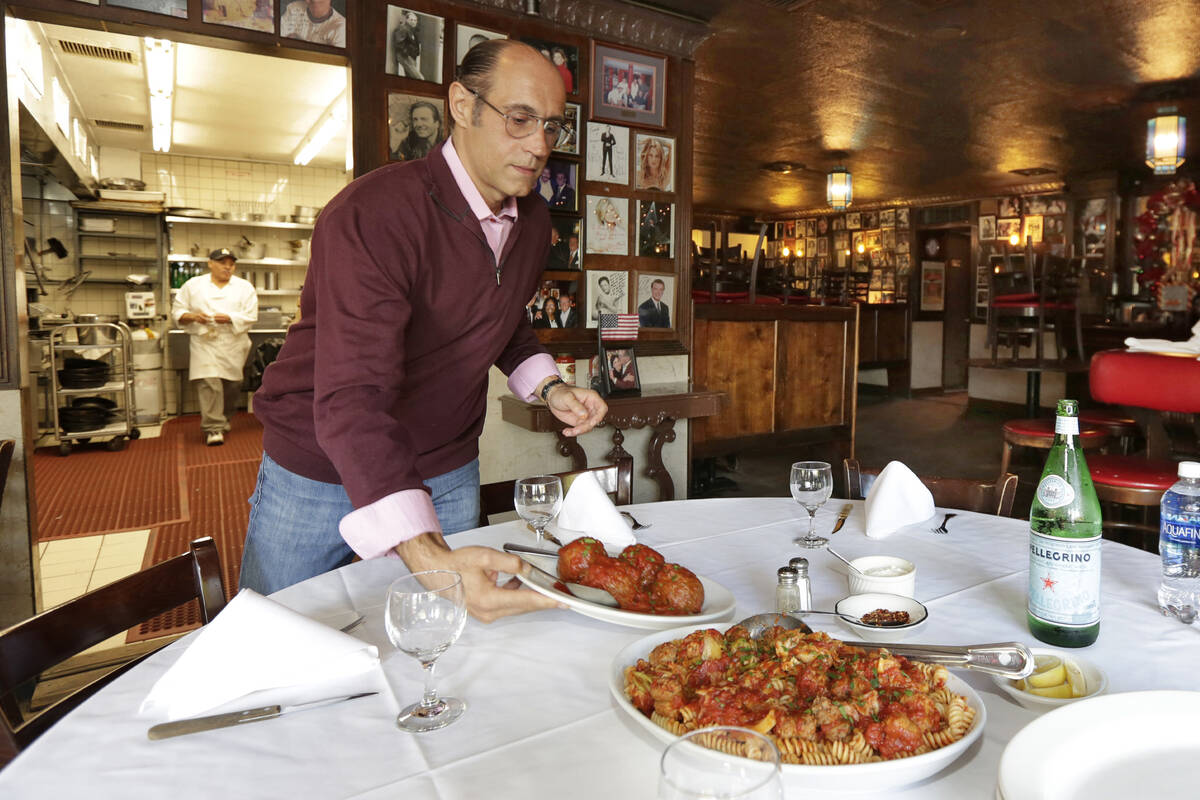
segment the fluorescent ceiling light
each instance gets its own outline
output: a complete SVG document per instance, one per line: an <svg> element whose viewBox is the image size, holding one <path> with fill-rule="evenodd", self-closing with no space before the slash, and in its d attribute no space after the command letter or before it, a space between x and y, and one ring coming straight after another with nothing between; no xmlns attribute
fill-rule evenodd
<svg viewBox="0 0 1200 800"><path fill-rule="evenodd" d="M169 40L147 37L143 39L144 66L149 94L149 101L153 150L160 152L166 152L170 150L173 119L173 94L175 79L175 44Z"/></svg>
<svg viewBox="0 0 1200 800"><path fill-rule="evenodd" d="M348 116L347 105L347 94L344 89L324 111L310 130L305 134L293 155L294 164L302 166L307 165L328 143L338 132L345 129Z"/></svg>
<svg viewBox="0 0 1200 800"><path fill-rule="evenodd" d="M69 139L71 130L70 125L71 119L70 102L65 91L57 77L51 77L52 99L55 123L65 137Z"/></svg>

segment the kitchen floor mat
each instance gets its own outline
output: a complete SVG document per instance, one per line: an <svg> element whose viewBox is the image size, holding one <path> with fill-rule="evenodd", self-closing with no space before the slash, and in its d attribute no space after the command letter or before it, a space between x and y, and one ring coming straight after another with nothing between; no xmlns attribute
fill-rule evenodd
<svg viewBox="0 0 1200 800"><path fill-rule="evenodd" d="M262 426L252 414L244 412L235 415L230 421L231 430L224 435L224 445L209 447L205 445L205 437L200 425L200 415L188 415L176 418L168 422L164 432L179 438L182 443L186 467L251 460L259 462L262 452Z"/></svg>

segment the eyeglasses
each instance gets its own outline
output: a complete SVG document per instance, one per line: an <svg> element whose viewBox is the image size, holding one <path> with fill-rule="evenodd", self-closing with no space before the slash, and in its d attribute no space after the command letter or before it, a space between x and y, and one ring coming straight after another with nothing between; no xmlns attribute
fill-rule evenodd
<svg viewBox="0 0 1200 800"><path fill-rule="evenodd" d="M475 89L467 90L504 119L506 132L514 139L523 139L535 133L539 127L543 131L547 144L552 148L562 147L570 141L573 131L571 127L559 121L547 119L523 112L504 112L489 102Z"/></svg>

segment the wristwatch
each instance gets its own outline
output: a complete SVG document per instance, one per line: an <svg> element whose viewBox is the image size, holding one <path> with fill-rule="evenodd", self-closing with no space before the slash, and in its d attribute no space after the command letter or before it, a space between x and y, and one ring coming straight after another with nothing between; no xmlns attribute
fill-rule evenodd
<svg viewBox="0 0 1200 800"><path fill-rule="evenodd" d="M540 393L540 396L543 402L548 402L547 398L552 388L558 385L565 385L565 381L560 378L562 377L554 377L545 384Z"/></svg>

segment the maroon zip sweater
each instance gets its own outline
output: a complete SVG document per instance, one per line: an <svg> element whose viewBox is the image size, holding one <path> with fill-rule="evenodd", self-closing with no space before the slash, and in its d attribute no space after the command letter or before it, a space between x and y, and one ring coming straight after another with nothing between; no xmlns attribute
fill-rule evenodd
<svg viewBox="0 0 1200 800"><path fill-rule="evenodd" d="M548 258L550 222L546 204L534 194L518 199L518 215L497 264L479 223L457 185L440 148L424 159L382 167L352 182L324 208L313 233L310 262L301 297L301 319L291 327L277 360L265 370L261 389L254 395L254 412L264 426L264 452L287 470L317 481L343 484L356 509L400 490L424 488L422 481L462 466L476 457L484 420L489 367L494 364L508 375L529 356L544 352L523 312Z"/></svg>

